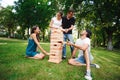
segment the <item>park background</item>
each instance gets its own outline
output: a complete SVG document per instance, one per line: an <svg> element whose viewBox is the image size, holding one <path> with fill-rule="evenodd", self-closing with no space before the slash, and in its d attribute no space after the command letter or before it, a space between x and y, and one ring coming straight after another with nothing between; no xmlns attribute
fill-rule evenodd
<svg viewBox="0 0 120 80"><path fill-rule="evenodd" d="M78 67L72 66L67 64L67 60L62 61L60 64L55 64L47 62L48 58L48 56L43 60L41 61L37 60L33 60L24 58L25 54L25 50L27 45L27 40L29 36L31 27L34 25L39 25L41 32L40 34L41 44L44 49L49 52L50 40L50 32L49 25L51 18L55 15L57 11L62 11L66 16L67 11L70 9L74 9L75 13L74 17L76 18L75 28L73 31L74 40L76 40L80 36L79 34L81 30L89 28L92 32L92 40L91 38L92 44L92 53L94 57L94 62L99 64L102 67L99 69L92 68L92 72L93 80L120 80L120 26L120 1L118 0L16 0L12 6L11 5L4 7L0 2L0 79L3 80L22 80L20 79L27 80L80 80L84 80L84 76L85 68L83 67ZM69 47L67 47L67 59L71 58L70 57L70 54ZM0 0L1 3L2 0Z"/></svg>

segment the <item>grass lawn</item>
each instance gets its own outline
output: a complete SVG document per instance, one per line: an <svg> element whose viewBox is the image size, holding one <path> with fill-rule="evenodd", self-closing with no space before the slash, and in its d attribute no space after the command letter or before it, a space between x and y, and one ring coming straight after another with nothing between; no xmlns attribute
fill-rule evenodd
<svg viewBox="0 0 120 80"><path fill-rule="evenodd" d="M80 67L68 65L67 60L64 60L59 64L52 63L48 62L48 56L46 56L44 60L38 60L28 59L24 57L25 55L25 50L27 45L27 41L23 40L11 39L4 38L0 38L0 80L85 80L84 77L85 67ZM94 61L92 62L99 64L101 68L99 69L93 68L93 67L91 68L93 80L120 80L120 51L109 51L103 48L95 48L91 50L94 57ZM47 51L49 51L49 43L41 43L42 47ZM70 58L70 51L68 46L67 49L67 59Z"/></svg>

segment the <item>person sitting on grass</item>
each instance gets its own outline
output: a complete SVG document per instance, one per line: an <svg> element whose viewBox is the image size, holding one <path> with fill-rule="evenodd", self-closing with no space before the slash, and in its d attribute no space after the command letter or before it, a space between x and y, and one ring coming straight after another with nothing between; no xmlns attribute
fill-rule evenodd
<svg viewBox="0 0 120 80"><path fill-rule="evenodd" d="M40 45L39 42L40 42L39 37L40 30L38 26L33 26L31 32L31 34L29 38L28 43L26 50L26 57L29 58L38 59L42 59L46 56L44 55L49 55L49 53L44 50ZM39 50L43 52L41 53L36 50L41 49ZM44 54L43 55L43 53L44 53Z"/></svg>
<svg viewBox="0 0 120 80"><path fill-rule="evenodd" d="M72 65L79 66L86 66L86 70L85 79L90 80L92 80L90 68L90 66L93 66L97 68L100 68L100 66L96 64L91 64L91 62L93 59L93 58L90 52L90 38L91 34L92 34L90 30L83 30L80 35L81 35L81 38L77 40L75 44L70 42L65 43L70 46L74 46L75 48L72 54L72 58L68 60L68 63ZM79 53L78 58L75 58L75 53L76 55L77 50L79 50Z"/></svg>

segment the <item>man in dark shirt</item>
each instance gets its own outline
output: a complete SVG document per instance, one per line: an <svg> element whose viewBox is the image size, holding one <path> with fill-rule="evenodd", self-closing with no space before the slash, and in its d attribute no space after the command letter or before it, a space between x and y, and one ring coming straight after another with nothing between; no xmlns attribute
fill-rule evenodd
<svg viewBox="0 0 120 80"><path fill-rule="evenodd" d="M62 26L64 30L63 31L64 37L64 41L68 40L69 41L73 43L74 43L72 35L72 31L74 27L75 22L75 18L73 17L74 13L74 11L73 10L69 10L66 16L62 18ZM63 52L62 57L64 59L66 59L66 44L65 43L63 47L63 51L62 54ZM71 55L72 54L74 47L72 46L70 46L71 51Z"/></svg>

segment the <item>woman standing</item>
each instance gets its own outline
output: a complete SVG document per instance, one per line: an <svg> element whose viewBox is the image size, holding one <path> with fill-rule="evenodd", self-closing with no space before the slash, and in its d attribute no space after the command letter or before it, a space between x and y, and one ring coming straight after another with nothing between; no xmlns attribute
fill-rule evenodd
<svg viewBox="0 0 120 80"><path fill-rule="evenodd" d="M50 55L40 46L39 42L41 41L39 40L39 33L40 33L40 30L38 26L34 26L32 27L31 34L28 41L28 45L26 49L26 55L28 58L33 58L33 59L43 59L45 57L45 55ZM37 51L37 48L40 49L41 51L40 53ZM43 54L43 53L45 53ZM44 55L44 54L46 54ZM42 53L41 53L42 52Z"/></svg>
<svg viewBox="0 0 120 80"><path fill-rule="evenodd" d="M62 17L63 13L61 12L57 12L55 17L52 18L49 26L50 26L51 30L52 28L64 30L62 28Z"/></svg>

